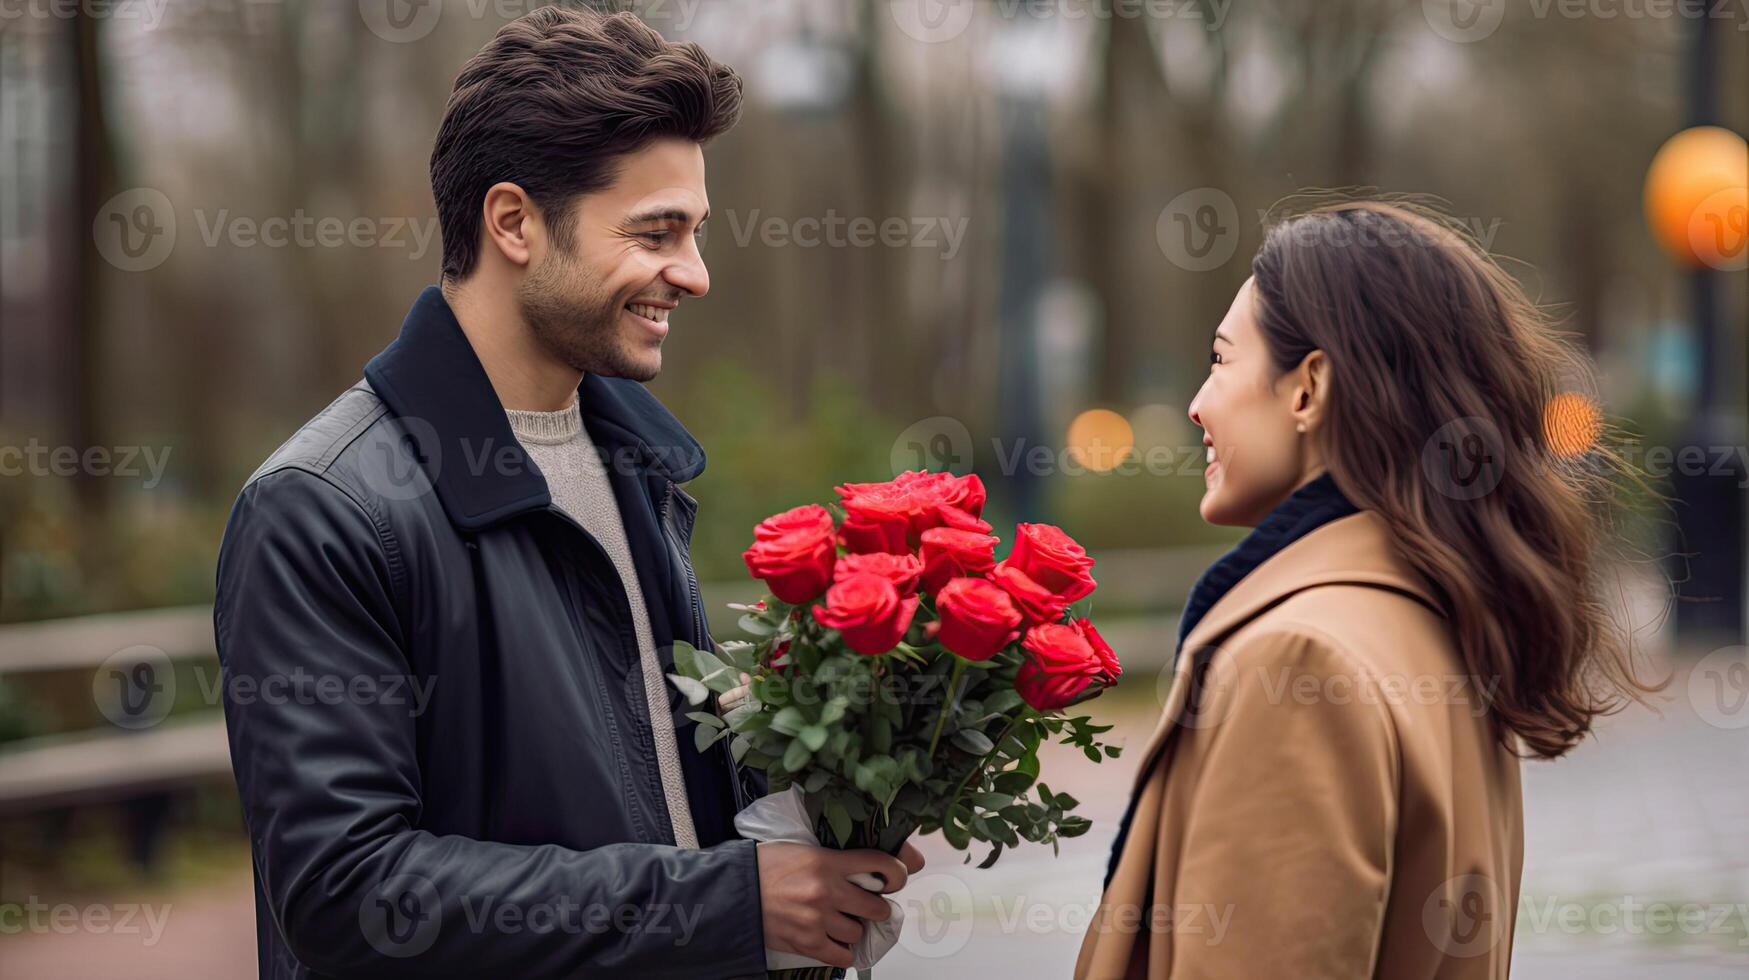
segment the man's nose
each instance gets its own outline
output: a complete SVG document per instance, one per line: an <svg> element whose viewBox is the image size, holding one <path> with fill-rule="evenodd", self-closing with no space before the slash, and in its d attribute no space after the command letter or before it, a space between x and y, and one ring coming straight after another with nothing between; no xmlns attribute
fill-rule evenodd
<svg viewBox="0 0 1749 980"><path fill-rule="evenodd" d="M689 237L689 241L682 256L664 271L664 278L670 284L696 297L705 295L709 291L710 283L708 271L698 247L697 241Z"/></svg>

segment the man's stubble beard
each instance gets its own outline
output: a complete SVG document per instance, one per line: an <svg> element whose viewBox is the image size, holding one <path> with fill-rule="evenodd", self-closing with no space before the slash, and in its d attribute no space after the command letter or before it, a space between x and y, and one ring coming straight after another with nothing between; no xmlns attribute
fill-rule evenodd
<svg viewBox="0 0 1749 980"><path fill-rule="evenodd" d="M579 372L646 382L656 377L660 365L646 365L624 348L619 329L620 306L599 281L561 251L554 250L522 279L515 294L519 310L534 339L554 357Z"/></svg>

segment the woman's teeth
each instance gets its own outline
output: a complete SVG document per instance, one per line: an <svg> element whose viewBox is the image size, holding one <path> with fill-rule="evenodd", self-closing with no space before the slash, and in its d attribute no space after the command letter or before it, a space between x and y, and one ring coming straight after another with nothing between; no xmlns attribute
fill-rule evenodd
<svg viewBox="0 0 1749 980"><path fill-rule="evenodd" d="M1215 449L1212 446L1207 448L1206 459L1206 463L1213 464L1216 460Z"/></svg>
<svg viewBox="0 0 1749 980"><path fill-rule="evenodd" d="M663 308L640 304L628 304L626 308L635 314L659 323L666 323L670 310Z"/></svg>

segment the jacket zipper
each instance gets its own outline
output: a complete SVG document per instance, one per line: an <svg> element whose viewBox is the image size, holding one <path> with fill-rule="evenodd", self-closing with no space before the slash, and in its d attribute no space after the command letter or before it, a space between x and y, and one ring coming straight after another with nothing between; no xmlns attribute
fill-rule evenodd
<svg viewBox="0 0 1749 980"><path fill-rule="evenodd" d="M642 683L642 652L637 648L636 627L632 622L630 604L616 566L598 540L578 522L556 506L550 506L544 511L574 529L595 553L603 567L612 574L610 579L603 578L601 585L605 588L615 588L610 582L618 584L619 606L624 614L621 619L622 655L629 654L636 673ZM653 718L641 726L637 720L644 714L634 706L629 713L632 726L643 729L644 738L640 740L653 761L656 755L652 726ZM663 801L656 818L658 826L669 825L669 840L675 839L665 804L666 790L658 778L655 784L645 789L655 789L657 801ZM574 605L583 594L576 577L576 570L567 563L565 570ZM578 611L574 607L571 611L573 628L582 643L583 628ZM633 766L647 774L657 768L653 765L647 767ZM647 693L643 699L647 705ZM624 646L629 641L630 649Z"/></svg>
<svg viewBox="0 0 1749 980"><path fill-rule="evenodd" d="M679 557L686 576L690 599L695 641L708 650L714 650L714 643L707 633L702 613L702 597L695 570L686 547L680 542L678 531L670 522L671 505L679 491L675 483L670 480L663 501L659 521L669 542ZM727 764L738 811L753 803L741 780L741 768L727 747L722 747L722 755Z"/></svg>

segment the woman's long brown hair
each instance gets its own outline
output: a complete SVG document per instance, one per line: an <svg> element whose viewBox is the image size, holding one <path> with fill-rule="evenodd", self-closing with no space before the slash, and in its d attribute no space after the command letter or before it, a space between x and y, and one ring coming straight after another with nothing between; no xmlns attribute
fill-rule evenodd
<svg viewBox="0 0 1749 980"><path fill-rule="evenodd" d="M1539 308L1485 250L1432 209L1404 202L1353 201L1323 204L1273 225L1252 264L1259 322L1277 371L1292 370L1314 349L1327 356L1331 375L1327 421L1318 434L1328 470L1350 500L1387 521L1400 552L1436 589L1469 673L1493 686L1489 709L1506 745L1535 757L1558 758L1584 737L1597 717L1650 689L1634 673L1625 632L1617 627L1598 591L1595 566L1611 531L1608 511L1626 464L1595 437L1584 395L1564 397L1581 409L1576 432L1549 431L1550 400L1589 376L1583 360L1559 338Z"/></svg>

